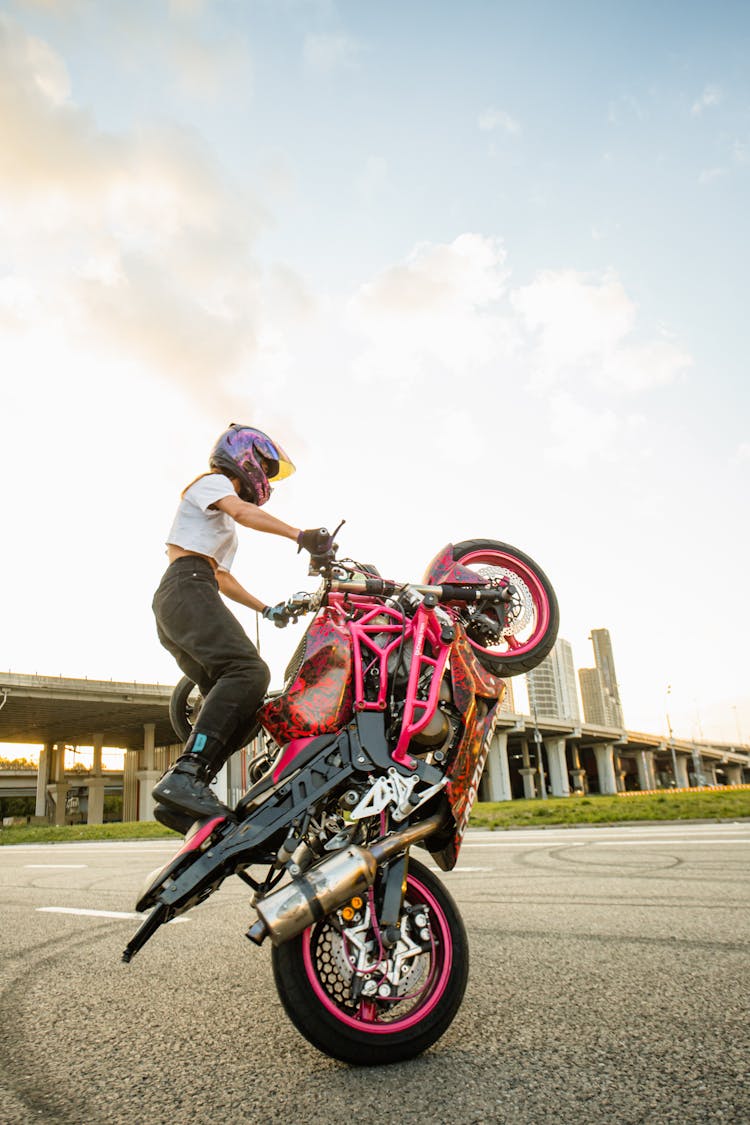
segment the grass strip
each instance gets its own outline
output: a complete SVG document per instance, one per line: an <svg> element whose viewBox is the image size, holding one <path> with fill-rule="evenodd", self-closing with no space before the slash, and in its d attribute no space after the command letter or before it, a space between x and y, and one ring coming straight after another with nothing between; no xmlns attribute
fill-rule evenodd
<svg viewBox="0 0 750 1125"><path fill-rule="evenodd" d="M556 798L477 803L472 812L470 826L497 830L521 827L567 826L641 821L718 820L750 817L750 791L745 789L670 793L668 789L658 794L630 794L626 797L593 795Z"/></svg>
<svg viewBox="0 0 750 1125"><path fill-rule="evenodd" d="M714 820L750 818L750 789L726 790L647 794L632 794L625 797L597 795L499 802L475 803L470 822L471 827L499 830L522 827L568 826L639 821ZM178 835L154 821L58 827L16 825L0 828L0 845L37 843L168 838Z"/></svg>
<svg viewBox="0 0 750 1125"><path fill-rule="evenodd" d="M114 822L101 825L38 826L22 825L14 825L0 828L0 845L17 844L33 844L71 842L167 838L179 838L178 834L154 821L141 822Z"/></svg>

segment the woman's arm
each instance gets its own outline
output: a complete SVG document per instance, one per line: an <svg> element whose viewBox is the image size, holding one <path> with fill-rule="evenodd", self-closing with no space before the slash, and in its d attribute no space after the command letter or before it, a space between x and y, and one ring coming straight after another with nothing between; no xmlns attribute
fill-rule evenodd
<svg viewBox="0 0 750 1125"><path fill-rule="evenodd" d="M263 510L252 504L245 502L235 495L225 497L217 501L212 506L220 509L226 513L240 525L256 530L276 535L297 541L300 533L300 529L292 527Z"/></svg>
<svg viewBox="0 0 750 1125"><path fill-rule="evenodd" d="M261 602L244 588L231 573L225 570L217 569L215 575L220 592L229 599L256 611L262 613L265 607L265 603Z"/></svg>

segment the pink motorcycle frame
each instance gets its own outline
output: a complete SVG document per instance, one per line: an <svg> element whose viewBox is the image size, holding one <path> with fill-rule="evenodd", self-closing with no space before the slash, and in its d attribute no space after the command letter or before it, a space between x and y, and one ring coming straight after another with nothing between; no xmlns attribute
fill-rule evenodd
<svg viewBox="0 0 750 1125"><path fill-rule="evenodd" d="M455 702L464 719L464 733L451 764L445 791L456 825L452 844L435 858L446 871L455 864L477 791L505 686L503 681L485 670L477 660L459 623L454 640L443 640L443 627L434 608L420 603L412 619L371 596L330 591L325 605L308 629L308 637L314 640L316 631L334 628L341 644L349 644L351 655L351 680L338 694L340 705L329 714L331 731L347 723L355 712L385 712L389 687L388 660L409 645L410 661L401 728L391 756L396 765L413 771L418 763L409 753L410 743L431 720L438 705L440 689L450 656L452 685ZM292 734L274 768L274 781L279 781L299 754L315 737L278 720L285 717L284 695L261 709L260 722L275 738L280 729ZM306 683L304 658L294 681L286 694L316 692L331 705L331 694L324 689L325 675L314 685ZM375 664L379 670L377 698L366 699L365 677ZM418 698L419 679L427 669L433 670L426 699ZM477 706L477 695L485 701L484 715Z"/></svg>

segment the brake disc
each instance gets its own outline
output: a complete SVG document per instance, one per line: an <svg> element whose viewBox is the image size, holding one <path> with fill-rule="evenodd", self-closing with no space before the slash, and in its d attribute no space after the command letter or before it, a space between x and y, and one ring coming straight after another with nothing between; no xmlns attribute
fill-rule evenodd
<svg viewBox="0 0 750 1125"><path fill-rule="evenodd" d="M495 588L503 585L503 578L515 588L516 595L510 604L511 611L503 628L503 636L514 636L523 631L532 619L534 607L533 597L527 585L518 575L508 568L488 565L478 569L478 574L489 581Z"/></svg>

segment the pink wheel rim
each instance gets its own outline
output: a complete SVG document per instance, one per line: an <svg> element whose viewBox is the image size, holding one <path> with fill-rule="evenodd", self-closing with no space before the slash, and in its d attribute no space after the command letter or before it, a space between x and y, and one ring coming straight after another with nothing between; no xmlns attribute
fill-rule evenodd
<svg viewBox="0 0 750 1125"><path fill-rule="evenodd" d="M371 1034L382 1035L394 1034L408 1029L423 1021L435 1007L443 995L449 979L453 958L449 925L442 909L434 895L416 877L408 876L409 891L414 893L418 900L429 906L433 921L439 931L429 975L435 974L437 960L437 978L432 981L425 1001L419 1003L405 1016L386 1023L377 1022L377 1004L371 1001L364 1001L357 1017L351 1015L336 1004L321 983L312 954L312 926L304 931L302 939L303 961L307 977L317 998L326 1010L340 1022L351 1028Z"/></svg>
<svg viewBox="0 0 750 1125"><path fill-rule="evenodd" d="M536 572L513 554L491 549L473 551L457 560L463 566L483 563L488 565L503 566L523 580L532 596L536 620L531 636L519 644L509 644L508 651L499 651L481 646L472 640L470 642L473 648L497 659L505 659L523 656L536 647L548 629L551 615L548 595Z"/></svg>

